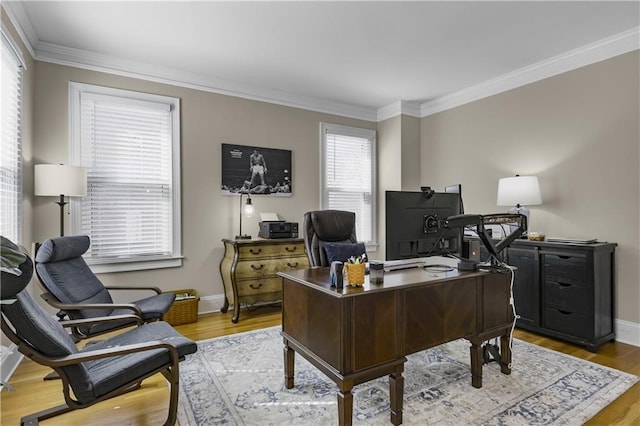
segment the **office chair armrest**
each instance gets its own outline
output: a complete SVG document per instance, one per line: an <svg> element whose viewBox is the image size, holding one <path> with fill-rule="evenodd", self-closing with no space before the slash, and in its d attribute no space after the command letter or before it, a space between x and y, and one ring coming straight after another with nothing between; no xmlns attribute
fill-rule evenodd
<svg viewBox="0 0 640 426"><path fill-rule="evenodd" d="M121 315L117 315L105 317L99 317L80 319L69 320L59 321L62 326L67 328L80 326L83 325L96 324L100 323L115 322L126 320L131 320L137 322L137 326L144 324L144 321L139 316L132 314L125 314Z"/></svg>
<svg viewBox="0 0 640 426"><path fill-rule="evenodd" d="M161 291L158 287L150 286L105 286L106 289L111 290L147 290L155 292L157 294L162 294L162 289Z"/></svg>
<svg viewBox="0 0 640 426"><path fill-rule="evenodd" d="M112 310L117 309L127 309L132 310L134 314L142 318L142 312L136 305L132 304L117 303L97 304L65 304L61 303L50 293L44 293L40 295L48 304L60 310L67 311L72 311L92 309L108 309Z"/></svg>

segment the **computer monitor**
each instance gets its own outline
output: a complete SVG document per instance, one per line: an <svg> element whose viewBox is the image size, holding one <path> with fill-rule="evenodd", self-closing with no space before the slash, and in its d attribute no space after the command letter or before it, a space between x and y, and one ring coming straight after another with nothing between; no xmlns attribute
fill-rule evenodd
<svg viewBox="0 0 640 426"><path fill-rule="evenodd" d="M449 229L443 226L447 217L462 214L461 194L457 192L407 191L386 191L386 260L392 260L451 254L460 255L462 248L463 229Z"/></svg>

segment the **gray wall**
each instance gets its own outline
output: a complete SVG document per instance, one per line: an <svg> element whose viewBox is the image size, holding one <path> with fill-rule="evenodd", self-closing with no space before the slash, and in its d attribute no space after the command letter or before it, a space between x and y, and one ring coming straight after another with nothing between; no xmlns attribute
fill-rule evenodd
<svg viewBox="0 0 640 426"><path fill-rule="evenodd" d="M498 177L533 174L539 176L543 201L543 205L531 207L531 230L543 232L549 237L591 238L618 243L616 300L617 318L640 324L639 224L640 194L639 169L639 75L639 53L635 51L611 59L552 77L532 84L424 118L421 124L422 156L422 181L438 188L451 183L461 182L466 212L483 213L505 211L496 205Z"/></svg>

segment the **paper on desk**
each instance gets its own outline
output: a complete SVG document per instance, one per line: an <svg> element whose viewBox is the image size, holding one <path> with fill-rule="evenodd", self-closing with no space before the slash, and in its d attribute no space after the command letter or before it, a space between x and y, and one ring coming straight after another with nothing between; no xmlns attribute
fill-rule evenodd
<svg viewBox="0 0 640 426"><path fill-rule="evenodd" d="M264 213L260 213L260 215L261 221L265 222L272 221L280 221L280 220L277 213L270 213L266 212Z"/></svg>

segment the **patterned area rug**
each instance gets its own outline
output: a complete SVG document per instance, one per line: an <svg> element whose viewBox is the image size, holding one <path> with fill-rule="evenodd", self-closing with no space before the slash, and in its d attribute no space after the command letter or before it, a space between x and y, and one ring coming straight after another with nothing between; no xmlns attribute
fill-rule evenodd
<svg viewBox="0 0 640 426"><path fill-rule="evenodd" d="M477 390L471 386L468 341L458 340L408 357L405 367L403 425L528 425L532 424L581 425L638 381L638 377L514 339L512 375L502 375L496 362L483 367L483 387ZM284 387L282 338L279 334L280 326L198 342L199 350L180 364L181 389L179 412L180 426L198 426L223 424L250 425L337 425L336 385L298 354L295 358L295 387L289 390ZM385 377L354 387L354 424L390 425L388 379Z"/></svg>

